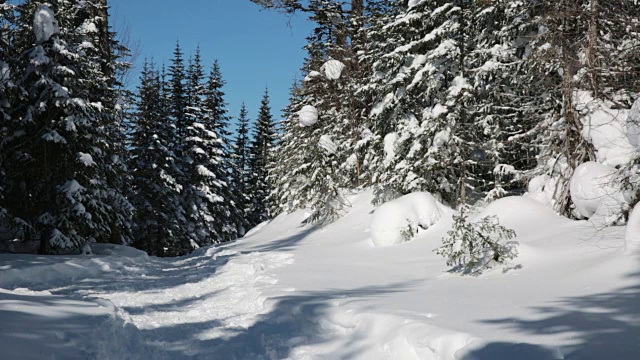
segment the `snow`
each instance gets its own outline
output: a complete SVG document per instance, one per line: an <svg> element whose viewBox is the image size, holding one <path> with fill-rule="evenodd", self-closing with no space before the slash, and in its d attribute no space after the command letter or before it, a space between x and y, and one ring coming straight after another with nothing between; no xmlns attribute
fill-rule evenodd
<svg viewBox="0 0 640 360"><path fill-rule="evenodd" d="M628 118L626 124L627 126L626 131L627 129L628 140L631 145L637 148L640 148L640 97L634 103L629 113Z"/></svg>
<svg viewBox="0 0 640 360"><path fill-rule="evenodd" d="M371 222L371 235L374 246L383 246L396 245L405 242L410 241L419 228L427 229L439 221L445 211L442 205L430 194L426 192L418 192L409 194L388 202L380 206L374 213Z"/></svg>
<svg viewBox="0 0 640 360"><path fill-rule="evenodd" d="M10 69L8 65L0 59L0 85L4 85L6 83L10 80Z"/></svg>
<svg viewBox="0 0 640 360"><path fill-rule="evenodd" d="M635 360L640 352L640 303L640 277L637 254L625 255L625 227L595 228L588 222L564 219L537 201L523 197L510 197L498 200L474 216L497 215L502 224L517 231L520 255L514 267L505 272L497 268L477 277L463 277L448 272L444 259L433 253L452 224L449 214L402 246L372 247L369 225L374 216L373 192L369 190L348 198L352 208L344 218L320 228L301 224L305 210L279 216L238 241L197 251L189 256L171 259L148 257L143 253L123 246L92 244L93 256L35 256L0 254L0 344L4 358L110 359L351 359L356 360L407 359L457 360L488 359L604 359Z"/></svg>
<svg viewBox="0 0 640 360"><path fill-rule="evenodd" d="M633 209L629 216L628 223L626 228L625 241L625 248L627 253L632 253L640 249L640 205L636 205Z"/></svg>
<svg viewBox="0 0 640 360"><path fill-rule="evenodd" d="M39 6L34 15L33 28L34 34L36 38L36 43L41 44L47 41L55 34L59 33L60 30L56 19L54 13L52 9L45 5Z"/></svg>
<svg viewBox="0 0 640 360"><path fill-rule="evenodd" d="M95 165L95 163L91 155L86 153L80 152L78 154L78 158L80 162L81 162L86 166L90 167Z"/></svg>
<svg viewBox="0 0 640 360"><path fill-rule="evenodd" d="M322 76L323 75L319 72L315 71L310 71L308 75L306 76L304 80L305 82L309 82L317 78Z"/></svg>
<svg viewBox="0 0 640 360"><path fill-rule="evenodd" d="M570 188L571 198L576 208L578 215L604 225L614 223L621 215L625 208L633 198L632 194L623 192L619 188L619 182L616 177L616 169L612 167L594 162L588 162L579 166L572 177L570 183Z"/></svg>
<svg viewBox="0 0 640 360"><path fill-rule="evenodd" d="M323 64L320 71L324 74L327 79L332 80L337 80L341 78L343 72L346 67L343 63L337 60L329 60Z"/></svg>
<svg viewBox="0 0 640 360"><path fill-rule="evenodd" d="M385 155L384 164L387 166L392 162L395 157L396 147L399 138L397 133L393 132L388 134L384 138L384 151Z"/></svg>
<svg viewBox="0 0 640 360"><path fill-rule="evenodd" d="M408 8L411 9L413 7L417 6L425 1L426 0L409 0L408 3Z"/></svg>
<svg viewBox="0 0 640 360"><path fill-rule="evenodd" d="M319 140L318 146L327 154L330 155L334 155L338 149L338 147L329 135L322 135Z"/></svg>
<svg viewBox="0 0 640 360"><path fill-rule="evenodd" d="M318 110L313 106L309 105L305 105L298 113L299 119L300 124L305 127L312 126L318 122Z"/></svg>
<svg viewBox="0 0 640 360"><path fill-rule="evenodd" d="M528 192L524 196L534 200L546 206L551 207L555 205L554 195L558 188L558 184L559 178L550 176L545 174L534 177L530 180L528 186Z"/></svg>
<svg viewBox="0 0 640 360"><path fill-rule="evenodd" d="M628 129L633 131L633 127L629 128L629 119L630 115L628 110L621 110L613 109L605 103L599 100L595 100L587 91L578 91L576 95L577 103L576 109L580 112L583 125L582 135L596 148L597 162L611 166L617 166L626 164L633 160L637 155L636 147L631 144L632 134L627 132Z"/></svg>

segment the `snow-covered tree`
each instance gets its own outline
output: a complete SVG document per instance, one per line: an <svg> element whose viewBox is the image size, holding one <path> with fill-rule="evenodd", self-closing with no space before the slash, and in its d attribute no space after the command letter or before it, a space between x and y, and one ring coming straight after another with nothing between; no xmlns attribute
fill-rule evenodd
<svg viewBox="0 0 640 360"><path fill-rule="evenodd" d="M116 136L118 116L115 106L114 79L103 59L115 59L106 47L100 46L100 42L105 40L106 26L102 1L55 1L45 4L36 0L19 5L12 47L22 55L13 70L20 74L19 86L22 90L15 101L20 103L7 126L9 137L5 139L5 168L8 174L5 192L5 205L19 220L15 229L15 237L27 242L39 242L41 253L70 252L91 241L125 242L132 209L122 194L120 178L123 164L111 146L111 140Z"/></svg>
<svg viewBox="0 0 640 360"><path fill-rule="evenodd" d="M250 204L249 189L249 163L250 159L249 146L249 123L248 112L244 103L243 104L238 119L238 127L235 141L233 145L233 150L231 160L231 169L232 173L231 184L231 189L235 196L235 203L239 215L237 221L238 235L241 236L248 230L249 222Z"/></svg>
<svg viewBox="0 0 640 360"><path fill-rule="evenodd" d="M153 255L164 256L173 256L188 253L192 247L188 240L183 226L185 219L181 196L182 186L177 179L182 174L176 162L177 157L173 150L177 139L175 127L172 123L168 97L166 93L167 89L160 73L154 68L154 64L146 62L141 75L131 150L131 167L133 178L132 200L136 209L135 246Z"/></svg>
<svg viewBox="0 0 640 360"><path fill-rule="evenodd" d="M221 241L228 241L237 238L237 226L239 215L235 203L235 196L231 189L231 160L232 156L231 149L231 133L229 130L229 117L226 103L224 98L225 94L222 88L225 84L218 61L216 59L212 66L206 86L206 95L204 105L209 115L212 129L216 134L218 141L212 144L212 152L221 153L221 163L211 171L216 174L216 178L221 180L221 195L224 200L220 205L219 224L221 227L219 233Z"/></svg>
<svg viewBox="0 0 640 360"><path fill-rule="evenodd" d="M227 186L224 173L216 169L225 165L222 160L223 153L220 146L221 141L214 130L212 115L206 105L207 92L204 72L199 48L194 55L187 70L186 89L186 121L188 125L184 130L183 147L185 177L188 181L184 184L183 199L188 223L187 230L192 241L198 246L206 246L223 240L223 230L230 215L225 208L224 202L230 200L224 198L223 188Z"/></svg>
<svg viewBox="0 0 640 360"><path fill-rule="evenodd" d="M257 119L254 125L253 136L249 151L250 155L249 174L250 202L251 208L248 221L253 227L269 218L269 205L268 201L269 195L272 191L272 185L268 175L268 170L275 161L274 154L274 148L276 137L275 123L271 111L268 90L266 90L262 100Z"/></svg>

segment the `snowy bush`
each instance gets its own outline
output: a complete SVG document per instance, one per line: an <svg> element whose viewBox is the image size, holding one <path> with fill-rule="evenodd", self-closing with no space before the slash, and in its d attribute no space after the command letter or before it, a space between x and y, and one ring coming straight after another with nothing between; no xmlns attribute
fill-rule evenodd
<svg viewBox="0 0 640 360"><path fill-rule="evenodd" d="M517 249L518 242L510 241L516 236L515 231L500 225L498 216L486 216L475 222L468 222L468 214L470 210L469 206L464 206L457 215L454 215L454 222L452 228L443 239L443 245L434 251L447 259L447 265L454 267L453 271L458 271L464 274L479 275L486 269L516 258L518 254Z"/></svg>
<svg viewBox="0 0 640 360"><path fill-rule="evenodd" d="M425 229L435 224L442 216L442 205L430 194L426 192L416 192L388 202L380 206L374 212L371 224L371 234L375 246L385 246L398 244L409 241L417 234L419 228Z"/></svg>
<svg viewBox="0 0 640 360"><path fill-rule="evenodd" d="M626 252L629 253L634 252L640 249L640 205L636 205L630 215L627 224L625 236L625 244Z"/></svg>

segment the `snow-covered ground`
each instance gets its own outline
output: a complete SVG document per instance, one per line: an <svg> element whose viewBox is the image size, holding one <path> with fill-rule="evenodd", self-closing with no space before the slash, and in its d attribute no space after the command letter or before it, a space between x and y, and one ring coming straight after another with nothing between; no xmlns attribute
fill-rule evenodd
<svg viewBox="0 0 640 360"><path fill-rule="evenodd" d="M515 230L520 244L518 261L505 269L494 269L479 277L464 277L447 272L444 259L433 253L452 222L448 215L409 242L387 247L374 247L369 230L372 215L371 192L352 197L353 208L344 218L323 228L300 225L306 213L300 212L279 217L253 231L242 240L215 248L202 249L187 258L157 260L131 249L105 245L94 247L94 256L58 257L0 255L0 346L3 358L14 359L375 359L638 359L640 348L640 254L624 254L624 226L597 230L591 223L566 220L530 198L508 198L490 205L481 215L498 215L502 224Z"/></svg>

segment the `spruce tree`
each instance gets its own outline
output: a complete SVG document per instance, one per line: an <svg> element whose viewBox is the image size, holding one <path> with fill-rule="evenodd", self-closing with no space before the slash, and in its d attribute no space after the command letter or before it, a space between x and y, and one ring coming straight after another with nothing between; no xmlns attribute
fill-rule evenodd
<svg viewBox="0 0 640 360"><path fill-rule="evenodd" d="M223 232L230 215L223 202L231 200L224 198L226 185L224 173L219 170L224 164L222 159L223 153L220 146L220 142L214 129L213 114L206 106L207 91L199 48L191 60L187 73L186 91L187 95L186 106L186 116L188 125L184 134L183 145L184 161L186 180L183 198L185 208L187 212L188 226L187 230L192 240L199 246L205 246L225 240Z"/></svg>
<svg viewBox="0 0 640 360"><path fill-rule="evenodd" d="M231 158L231 189L235 196L235 203L238 214L237 224L238 236L243 236L250 226L249 219L250 212L249 181L249 163L250 159L249 146L249 123L248 112L243 102L238 120L238 128Z"/></svg>
<svg viewBox="0 0 640 360"><path fill-rule="evenodd" d="M254 226L268 219L269 215L268 209L269 209L268 199L272 189L272 185L268 176L268 170L274 161L274 148L276 137L275 123L271 111L268 90L265 90L253 132L253 140L250 147L249 185L250 189L250 204L251 208L249 216L249 223Z"/></svg>
<svg viewBox="0 0 640 360"><path fill-rule="evenodd" d="M15 64L14 71L21 73L19 86L23 89L15 101L21 103L7 127L13 136L6 141L6 160L4 164L8 174L4 203L19 220L14 230L16 237L26 242L37 242L41 253L64 253L73 251L90 241L125 241L131 209L120 188L121 163L110 146L111 137L115 136L112 126L116 116L113 100L115 96L114 83L102 60L107 55L99 45L100 35L93 30L106 28L106 21L98 15L102 1L55 2L47 5L35 1L20 4L12 46L23 55Z"/></svg>
<svg viewBox="0 0 640 360"><path fill-rule="evenodd" d="M183 186L177 182L177 177L182 174L176 162L177 155L173 152L174 143L177 139L169 108L169 100L161 73L156 70L152 62L145 62L141 76L136 107L135 124L132 138L131 167L133 178L132 200L136 209L134 246L146 251L151 255L164 256L173 256L187 253L192 249L179 240L184 236L182 200L180 196Z"/></svg>
<svg viewBox="0 0 640 360"><path fill-rule="evenodd" d="M224 98L225 94L223 88L225 82L223 79L219 63L216 59L212 66L206 86L206 94L204 106L209 115L211 128L216 134L218 141L211 144L212 152L220 154L220 164L211 170L220 181L220 192L223 202L219 204L218 224L221 228L219 230L219 234L221 241L228 241L237 238L237 225L239 222L240 215L236 205L236 197L232 191L232 173L231 166L232 152L231 133L229 130L229 117L226 103Z"/></svg>

